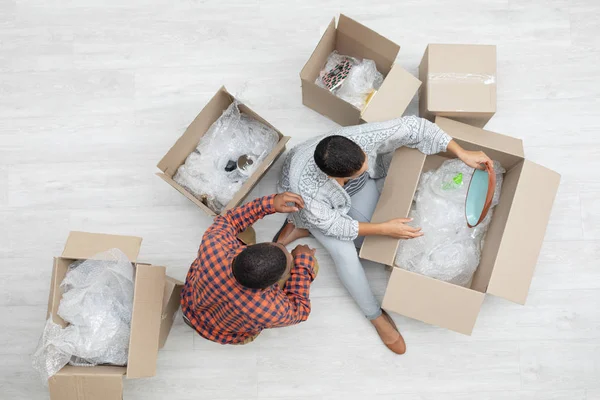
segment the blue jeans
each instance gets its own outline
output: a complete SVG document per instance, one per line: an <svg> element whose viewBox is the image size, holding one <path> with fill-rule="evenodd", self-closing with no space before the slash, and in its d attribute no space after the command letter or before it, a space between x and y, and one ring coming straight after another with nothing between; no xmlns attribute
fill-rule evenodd
<svg viewBox="0 0 600 400"><path fill-rule="evenodd" d="M358 256L357 250L362 244L364 237L359 237L353 241L345 241L326 235L315 229L310 229L311 234L319 241L332 257L339 277L343 284L366 317L371 320L381 316L380 304L373 294L365 274L363 266ZM369 178L362 189L351 197L351 208L348 215L360 222L370 222L380 195L375 180Z"/></svg>

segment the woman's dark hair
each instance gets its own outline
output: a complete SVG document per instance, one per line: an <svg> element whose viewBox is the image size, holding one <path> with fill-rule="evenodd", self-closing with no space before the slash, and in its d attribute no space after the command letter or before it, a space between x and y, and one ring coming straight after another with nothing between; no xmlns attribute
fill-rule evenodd
<svg viewBox="0 0 600 400"><path fill-rule="evenodd" d="M320 141L317 146L314 155L315 162L320 169L330 177L345 178L352 176L361 169L365 161L365 155L361 148L353 141L343 136L333 135L325 138Z"/></svg>
<svg viewBox="0 0 600 400"><path fill-rule="evenodd" d="M234 258L232 268L235 279L243 286L254 289L264 289L276 283L282 276L286 269L287 263L287 258L283 250L271 243L260 243L249 246Z"/></svg>

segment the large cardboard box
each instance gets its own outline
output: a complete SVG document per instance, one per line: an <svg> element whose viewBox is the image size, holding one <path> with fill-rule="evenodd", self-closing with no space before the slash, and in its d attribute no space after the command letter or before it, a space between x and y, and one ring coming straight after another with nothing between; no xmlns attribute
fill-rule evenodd
<svg viewBox="0 0 600 400"><path fill-rule="evenodd" d="M400 46L370 29L341 14L337 26L333 18L314 51L300 73L303 104L343 126L356 125L363 122L385 121L402 116L405 110L416 93L421 83L418 79L395 63ZM364 110L360 110L351 104L337 97L327 89L317 86L315 82L329 55L335 49L341 54L355 57L371 59L375 62L378 70L385 78L383 84L368 103Z"/></svg>
<svg viewBox="0 0 600 400"><path fill-rule="evenodd" d="M471 334L486 292L520 304L525 303L533 273L544 237L551 210L560 180L560 174L524 159L522 140L487 131L445 118L438 117L435 122L467 150L484 150L491 158L500 162L506 170L499 203L496 207L486 236L479 267L474 275L471 286L465 288L394 267L385 294L382 307L406 316L465 334ZM394 218L407 217L421 173L438 167L451 155L445 154L426 156L414 149L400 148L395 152L384 187L371 222L381 222ZM366 237L359 256L366 259L393 266L399 240L388 237Z"/></svg>
<svg viewBox="0 0 600 400"><path fill-rule="evenodd" d="M138 237L110 235L82 232L71 232L61 256L54 259L48 306L48 317L52 317L53 321L62 326L67 326L66 322L56 314L63 294L60 285L66 274L69 265L76 260L87 259L112 248L117 248L124 252L135 267L134 295L127 367L105 365L90 367L65 366L48 381L51 400L122 400L123 376L129 379L155 376L158 346L165 341L172 324L172 319L178 309L172 306L166 307L163 299L167 293L170 299L179 287L179 282L169 279L173 284L165 285L165 267L136 262L142 239Z"/></svg>
<svg viewBox="0 0 600 400"><path fill-rule="evenodd" d="M221 87L218 91L168 152L157 165L162 172L156 174L195 204L207 214L213 216L218 215L200 200L172 179L178 168L194 150L202 137L210 127L222 114L225 109L234 101L234 97L227 91L225 87ZM241 104L239 107L241 112L250 116L275 130L279 136L279 141L271 153L263 160L254 173L248 179L237 193L226 206L223 211L237 207L266 173L279 156L285 151L286 144L290 138L284 135L273 126L245 105Z"/></svg>
<svg viewBox="0 0 600 400"><path fill-rule="evenodd" d="M496 46L490 45L437 44L429 44L425 52L419 68L419 77L423 84L420 93L419 105L421 117L429 119L433 121L436 116L448 117L478 127L483 127L492 117L496 111Z"/></svg>

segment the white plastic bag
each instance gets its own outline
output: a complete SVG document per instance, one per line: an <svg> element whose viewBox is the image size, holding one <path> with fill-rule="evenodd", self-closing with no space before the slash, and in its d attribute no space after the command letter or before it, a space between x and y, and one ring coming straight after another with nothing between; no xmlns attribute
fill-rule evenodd
<svg viewBox="0 0 600 400"><path fill-rule="evenodd" d="M45 382L67 364L90 366L101 364L126 365L127 362L134 289L133 279L134 275L133 266L124 253L117 249L112 249L84 261L77 261L71 264L60 287L63 292L57 313L68 325L64 328L53 322L52 317L48 319L37 349L32 357L34 367Z"/></svg>
<svg viewBox="0 0 600 400"><path fill-rule="evenodd" d="M335 50L328 57L325 67L321 72L315 83L319 86L328 89L338 97L348 102L361 110L366 106L368 98L374 91L379 89L384 79L383 75L378 71L374 61L367 59L359 60L353 57L341 55ZM328 79L328 75L344 62L350 64L350 69L346 77L342 79L339 84L332 85Z"/></svg>
<svg viewBox="0 0 600 400"><path fill-rule="evenodd" d="M239 107L240 102L234 101L212 125L207 132L201 139L196 148L178 169L173 179L201 200L215 212L221 212L259 165L273 149L279 140L278 132L249 116L240 112ZM245 168L235 168L231 171L227 171L229 163L236 163L241 156L247 156L251 163Z"/></svg>
<svg viewBox="0 0 600 400"><path fill-rule="evenodd" d="M422 227L423 237L400 241L395 261L396 265L407 270L462 286L468 286L479 264L483 240L493 214L493 207L499 202L504 170L498 162L494 162L494 170L496 174L496 187L491 207L485 219L475 228L469 228L466 223L465 214L465 200L473 170L458 159L446 160L437 170L422 173L409 216L414 219L411 225Z"/></svg>

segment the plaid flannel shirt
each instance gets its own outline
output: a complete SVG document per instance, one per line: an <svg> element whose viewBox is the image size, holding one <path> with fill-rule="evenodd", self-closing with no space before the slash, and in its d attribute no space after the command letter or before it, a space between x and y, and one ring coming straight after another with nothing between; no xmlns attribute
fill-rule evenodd
<svg viewBox="0 0 600 400"><path fill-rule="evenodd" d="M310 312L309 287L314 278L314 260L312 256L304 254L295 257L290 277L283 288L276 284L265 289L253 289L247 288L238 283L232 273L232 260L247 246L236 236L262 217L275 212L273 202L275 195L270 195L250 202L216 217L213 223L205 233L196 258L188 272L181 300L183 314L187 317L197 332L205 338L223 344L241 343L248 338L256 335L266 328L289 326L306 320Z"/></svg>

